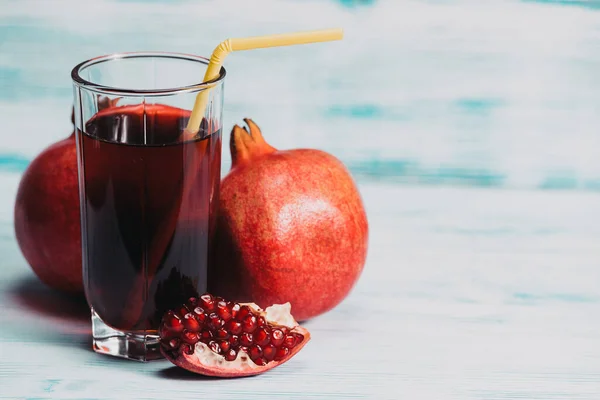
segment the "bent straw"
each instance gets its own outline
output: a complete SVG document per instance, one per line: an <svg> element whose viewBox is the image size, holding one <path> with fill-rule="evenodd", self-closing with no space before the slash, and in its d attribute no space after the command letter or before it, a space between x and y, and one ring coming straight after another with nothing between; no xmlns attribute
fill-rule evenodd
<svg viewBox="0 0 600 400"><path fill-rule="evenodd" d="M322 30L281 34L253 37L228 39L222 42L216 47L211 56L204 78L203 82L209 82L218 78L220 70L224 60L231 52L273 47L277 47L341 40L343 37L343 29L329 29L327 30ZM186 130L188 135L194 135L199 129L208 101L208 96L209 88L198 93Z"/></svg>

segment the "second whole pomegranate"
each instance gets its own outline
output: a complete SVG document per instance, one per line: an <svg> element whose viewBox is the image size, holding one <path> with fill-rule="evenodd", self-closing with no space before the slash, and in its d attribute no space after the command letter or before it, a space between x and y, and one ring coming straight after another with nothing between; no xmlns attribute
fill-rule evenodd
<svg viewBox="0 0 600 400"><path fill-rule="evenodd" d="M241 302L253 302L262 307L290 302L296 318L302 321L319 315L333 308L347 296L361 274L366 259L368 240L368 221L359 192L350 174L339 160L326 152L310 149L278 151L265 141L259 128L253 121L246 119L247 128L235 126L231 135L232 168L221 184L215 253L209 275L209 289L216 294Z"/></svg>

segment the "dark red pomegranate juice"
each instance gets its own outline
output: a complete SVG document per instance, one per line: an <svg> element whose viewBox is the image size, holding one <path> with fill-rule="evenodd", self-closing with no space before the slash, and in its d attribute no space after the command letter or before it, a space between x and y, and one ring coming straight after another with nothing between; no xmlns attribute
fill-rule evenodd
<svg viewBox="0 0 600 400"><path fill-rule="evenodd" d="M183 134L189 115L188 111L161 105L140 105L108 108L95 115L86 125L85 132L78 132L82 169L80 183L85 188L82 197L82 223L84 254L84 283L89 304L105 323L116 329L130 331L153 331L157 329L163 313L207 289L207 268L212 238L220 174L221 132L204 129L197 135L201 138L186 140Z"/></svg>

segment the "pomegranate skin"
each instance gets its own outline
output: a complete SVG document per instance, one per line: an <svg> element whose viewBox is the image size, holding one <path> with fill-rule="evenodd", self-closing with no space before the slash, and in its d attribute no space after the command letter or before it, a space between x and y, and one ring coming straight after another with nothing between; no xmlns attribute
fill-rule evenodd
<svg viewBox="0 0 600 400"><path fill-rule="evenodd" d="M79 294L83 293L80 219L75 135L73 132L69 137L54 144L47 148L32 161L22 177L17 194L14 212L14 223L17 242L25 258L35 273L45 284L60 291Z"/></svg>
<svg viewBox="0 0 600 400"><path fill-rule="evenodd" d="M361 274L366 259L368 240L368 222L359 192L347 169L338 159L323 151L308 149L278 151L266 144L257 126L251 120L246 120L251 132L236 127L232 133L232 170L223 180L221 186L215 257L209 276L209 285L214 293L241 302L253 302L261 306L290 302L296 318L301 321L317 316L333 308L345 298Z"/></svg>

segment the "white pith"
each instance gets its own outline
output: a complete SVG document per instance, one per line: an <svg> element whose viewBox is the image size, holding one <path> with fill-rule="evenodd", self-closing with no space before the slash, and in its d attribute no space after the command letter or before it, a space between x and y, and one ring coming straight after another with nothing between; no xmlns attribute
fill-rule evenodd
<svg viewBox="0 0 600 400"><path fill-rule="evenodd" d="M295 328L298 324L291 314L291 304L288 302L283 304L276 304L266 308L264 317L267 322L275 323L276 324L285 326L291 329Z"/></svg>
<svg viewBox="0 0 600 400"><path fill-rule="evenodd" d="M197 342L195 346L194 356L200 364L207 366L214 366L224 368L241 369L256 368L260 367L252 361L248 354L244 351L240 350L235 360L231 361L225 360L224 356L218 354L212 351L205 343ZM263 311L259 306L254 303L244 303L241 305L246 305L262 315L267 322L286 327L292 329L298 326L298 324L290 313L291 309L291 305L289 302L284 304L276 304L268 307Z"/></svg>
<svg viewBox="0 0 600 400"><path fill-rule="evenodd" d="M221 355L214 352L204 343L198 342L195 346L194 355L200 364L207 366L213 366L239 369L256 368L259 366L253 362L245 351L240 350L235 360L233 361L228 361Z"/></svg>

